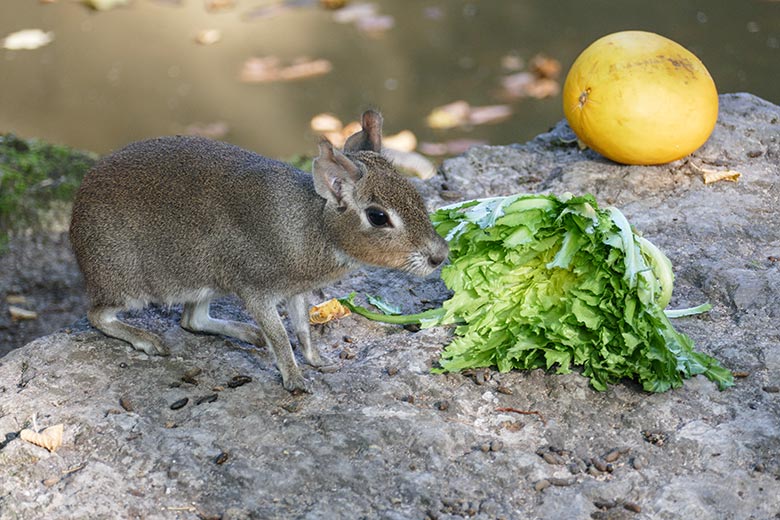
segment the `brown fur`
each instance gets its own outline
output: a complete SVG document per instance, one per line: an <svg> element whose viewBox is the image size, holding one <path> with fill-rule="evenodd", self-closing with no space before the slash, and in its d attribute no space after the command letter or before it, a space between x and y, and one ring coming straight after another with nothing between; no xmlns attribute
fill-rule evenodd
<svg viewBox="0 0 780 520"><path fill-rule="evenodd" d="M165 137L134 143L102 159L86 176L74 202L70 235L92 304L88 316L92 324L107 334L131 342L135 348L151 354L165 354L168 350L157 336L117 320L118 311L151 303L184 303L182 326L188 329L230 335L259 345L265 340L273 347L286 389L303 390L306 386L274 306L285 299L306 360L318 366L324 362L310 343L304 293L338 279L361 263L401 269L425 276L446 259L447 245L433 230L418 192L380 155L382 118L375 112L365 112L363 130L350 139L343 154L324 141L311 174L228 144L195 137ZM216 320L208 316L208 302L213 296L234 293L242 299L258 325ZM379 208L392 216L390 227L373 227L365 215L368 208Z"/></svg>

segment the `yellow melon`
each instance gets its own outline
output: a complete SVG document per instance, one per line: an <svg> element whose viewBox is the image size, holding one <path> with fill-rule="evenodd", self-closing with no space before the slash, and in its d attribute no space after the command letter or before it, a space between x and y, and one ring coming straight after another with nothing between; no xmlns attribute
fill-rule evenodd
<svg viewBox="0 0 780 520"><path fill-rule="evenodd" d="M574 132L587 146L614 161L626 164L661 164L679 159L695 151L707 140L715 125L718 112L718 97L715 85L707 69L695 55L674 41L653 33L640 31L624 31L606 36L594 42L579 55L568 73L563 90L564 114Z"/></svg>

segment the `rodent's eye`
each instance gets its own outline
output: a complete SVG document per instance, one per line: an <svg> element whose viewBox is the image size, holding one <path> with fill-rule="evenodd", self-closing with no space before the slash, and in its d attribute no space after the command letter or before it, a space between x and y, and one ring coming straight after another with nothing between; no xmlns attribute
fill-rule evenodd
<svg viewBox="0 0 780 520"><path fill-rule="evenodd" d="M385 211L375 207L370 207L366 209L366 215L371 225L378 228L387 227L393 227L388 216Z"/></svg>

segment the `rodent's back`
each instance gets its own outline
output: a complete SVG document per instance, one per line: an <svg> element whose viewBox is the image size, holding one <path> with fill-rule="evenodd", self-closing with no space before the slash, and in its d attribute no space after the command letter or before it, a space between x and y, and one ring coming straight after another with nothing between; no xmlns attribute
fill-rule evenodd
<svg viewBox="0 0 780 520"><path fill-rule="evenodd" d="M306 214L289 219L290 212L316 210L308 207L307 198L315 196L311 177L283 163L269 159L229 144L196 137L164 137L134 143L102 159L85 177L74 202L71 230L71 240L93 302L106 305L123 304L126 299L175 301L181 293L206 287L228 289L240 282L236 277L253 275L257 271L266 271L279 255L285 255L285 233L279 232L291 225L289 221L307 221ZM252 257L252 273L236 269L234 264L247 255ZM257 244L266 244L268 249L260 251Z"/></svg>

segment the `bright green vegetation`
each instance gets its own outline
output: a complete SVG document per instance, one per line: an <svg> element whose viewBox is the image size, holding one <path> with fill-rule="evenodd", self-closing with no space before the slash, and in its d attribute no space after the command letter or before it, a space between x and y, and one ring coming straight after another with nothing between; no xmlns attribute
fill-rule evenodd
<svg viewBox="0 0 780 520"><path fill-rule="evenodd" d="M23 140L11 134L0 135L0 247L8 238L8 234L14 230L38 225L41 211L49 208L54 201L70 201L83 176L96 160L94 155L73 150L67 147L49 144L35 140Z"/></svg>

